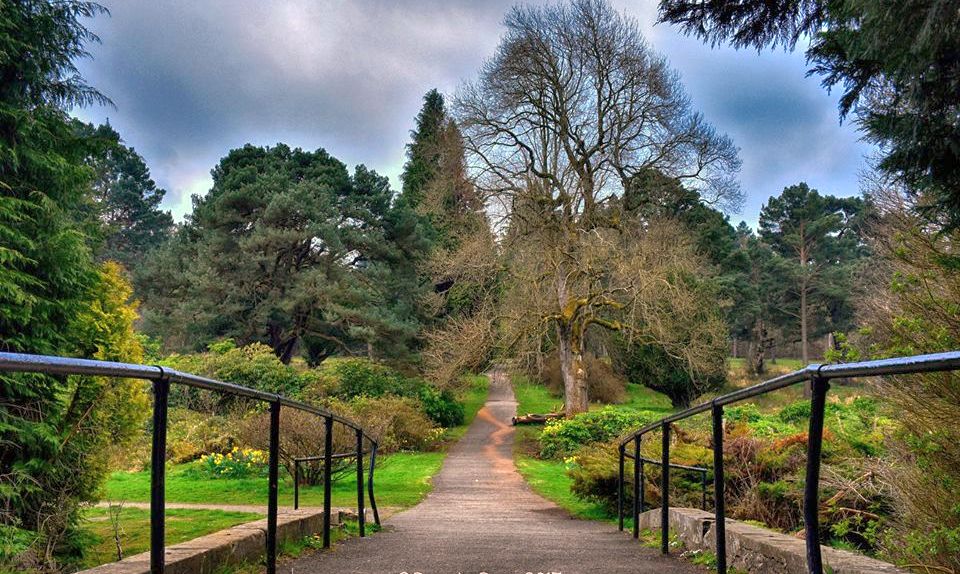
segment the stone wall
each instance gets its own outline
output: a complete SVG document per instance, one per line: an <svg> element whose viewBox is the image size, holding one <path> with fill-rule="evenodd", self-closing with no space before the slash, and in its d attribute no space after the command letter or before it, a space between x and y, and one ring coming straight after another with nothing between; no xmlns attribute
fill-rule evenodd
<svg viewBox="0 0 960 574"><path fill-rule="evenodd" d="M209 574L223 566L257 559L265 554L266 542L266 518L260 520L236 526L185 542L167 547L165 551L165 573L170 574ZM297 540L323 531L323 510L313 509L286 510L279 512L277 532L278 543L289 540ZM81 572L80 574L150 574L150 555L148 551L124 559ZM331 517L332 526L340 524L348 512L335 509Z"/></svg>
<svg viewBox="0 0 960 574"><path fill-rule="evenodd" d="M807 572L804 540L727 518L726 524L727 566L757 574L803 574ZM669 512L670 529L675 532L686 548L715 551L714 514L702 510L686 508L671 508ZM909 574L890 564L850 552L821 546L825 569L829 567L834 574L864 574L871 573L894 574ZM640 515L639 525L641 529L660 530L660 509L653 509Z"/></svg>

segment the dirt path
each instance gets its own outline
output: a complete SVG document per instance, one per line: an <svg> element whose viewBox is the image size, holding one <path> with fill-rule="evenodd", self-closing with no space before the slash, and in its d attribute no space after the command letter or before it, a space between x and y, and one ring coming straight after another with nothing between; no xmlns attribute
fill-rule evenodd
<svg viewBox="0 0 960 574"><path fill-rule="evenodd" d="M355 538L338 545L334 551L296 560L284 566L285 571L300 574L329 572L344 573L389 574L525 573L608 574L621 572L666 574L703 572L675 558L661 556L657 550L645 548L609 524L572 519L562 509L532 492L517 472L512 460L513 428L509 423L517 408L512 389L504 373L492 372L489 398L462 439L451 450L439 474L434 479L434 489L422 503L385 521L386 531L364 539Z"/></svg>

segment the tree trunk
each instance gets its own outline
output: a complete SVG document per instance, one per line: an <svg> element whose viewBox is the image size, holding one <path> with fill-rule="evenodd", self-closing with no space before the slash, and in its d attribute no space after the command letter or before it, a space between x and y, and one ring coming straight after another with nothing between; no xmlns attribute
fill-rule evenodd
<svg viewBox="0 0 960 574"><path fill-rule="evenodd" d="M564 384L565 415L569 417L588 410L589 404L587 382L583 359L583 345L581 340L575 336L574 329L569 325L558 325L559 356L562 376Z"/></svg>
<svg viewBox="0 0 960 574"><path fill-rule="evenodd" d="M809 363L808 338L807 313L807 289L806 280L801 281L801 302L800 315L801 337L801 345L802 363L805 368ZM803 396L806 398L812 398L812 383L805 383L803 387L804 391Z"/></svg>

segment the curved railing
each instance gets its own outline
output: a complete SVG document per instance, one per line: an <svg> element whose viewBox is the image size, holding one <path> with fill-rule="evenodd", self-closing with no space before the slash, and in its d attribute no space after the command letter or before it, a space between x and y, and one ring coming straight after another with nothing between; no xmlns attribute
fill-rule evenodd
<svg viewBox="0 0 960 574"><path fill-rule="evenodd" d="M376 525L380 524L374 496L373 477L378 444L359 424L324 409L279 395L225 382L185 373L163 367L50 356L0 352L0 372L28 372L55 375L81 375L139 379L152 381L154 400L152 417L153 425L151 464L151 542L150 547L151 573L156 574L164 572L165 465L168 400L170 385L176 384L239 396L267 403L270 408L270 429L268 469L268 501L266 547L267 573L276 573L280 415L282 408L289 408L313 414L324 419L325 426L323 455L316 458L324 462L324 488L323 544L326 549L330 546L331 507L331 477L334 458L357 457L357 497L359 535L365 536L364 466L363 461L365 440L369 445L370 463L368 481L369 497ZM356 452L337 454L333 453L333 426L335 422L356 431Z"/></svg>
<svg viewBox="0 0 960 574"><path fill-rule="evenodd" d="M803 508L808 572L815 574L823 574L823 568L820 544L818 511L819 503L819 484L825 403L830 379L896 375L956 370L960 369L960 351L850 363L822 365L816 364L762 383L720 396L710 401L684 410L645 426L622 439L619 445L620 469L618 488L619 529L623 530L624 459L638 457L643 436L658 429L662 432L661 477L661 550L665 555L669 550L669 489L670 471L670 424L707 411L711 411L714 460L715 529L718 573L726 574L726 555L723 450L723 408L727 405L800 383L809 383L811 387L811 414L809 422ZM633 505L634 536L638 536L638 489L640 485L639 465L634 464ZM626 454L626 446L633 442L633 456Z"/></svg>

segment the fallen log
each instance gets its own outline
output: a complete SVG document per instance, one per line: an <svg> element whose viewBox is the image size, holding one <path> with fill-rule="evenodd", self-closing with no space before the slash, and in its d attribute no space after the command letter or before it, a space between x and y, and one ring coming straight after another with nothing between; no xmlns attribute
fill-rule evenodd
<svg viewBox="0 0 960 574"><path fill-rule="evenodd" d="M543 424L550 420L561 419L564 417L564 413L553 413L539 414L529 413L522 416L516 416L512 418L512 424L515 426L525 424Z"/></svg>

